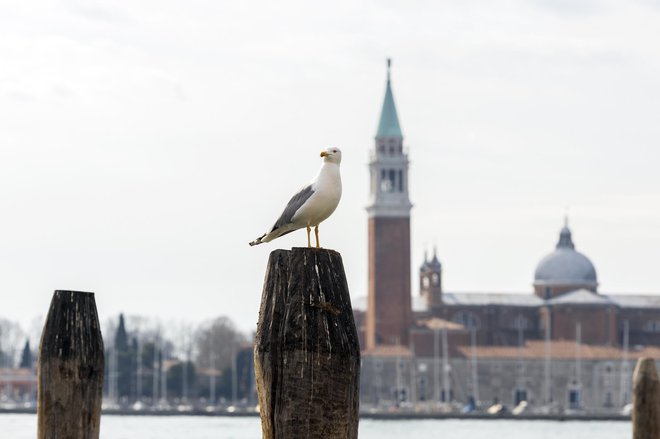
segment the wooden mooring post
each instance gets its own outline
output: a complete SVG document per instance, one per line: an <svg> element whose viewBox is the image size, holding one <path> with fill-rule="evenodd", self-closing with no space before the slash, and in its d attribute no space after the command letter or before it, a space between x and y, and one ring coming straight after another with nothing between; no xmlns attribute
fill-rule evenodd
<svg viewBox="0 0 660 439"><path fill-rule="evenodd" d="M104 350L95 301L93 293L59 290L54 293L40 342L38 367L38 439L99 439L104 365Z"/></svg>
<svg viewBox="0 0 660 439"><path fill-rule="evenodd" d="M257 388L259 399L263 439L293 439L300 438L345 439L357 438L358 422L360 350L341 254L331 250L308 248L294 248L290 251L276 250L270 254L262 297L254 351Z"/></svg>
<svg viewBox="0 0 660 439"><path fill-rule="evenodd" d="M656 369L654 358L640 358L637 363L633 377L633 392L632 399L633 407L632 411L633 433L633 439L656 439L660 438L660 383Z"/></svg>

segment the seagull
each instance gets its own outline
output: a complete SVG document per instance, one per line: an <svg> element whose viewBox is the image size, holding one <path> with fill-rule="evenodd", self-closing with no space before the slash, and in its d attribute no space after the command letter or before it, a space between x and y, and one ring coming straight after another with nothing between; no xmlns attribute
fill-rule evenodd
<svg viewBox="0 0 660 439"><path fill-rule="evenodd" d="M279 218L267 233L249 243L252 246L267 242L299 229L306 227L307 233L308 247L312 247L310 237L311 227L314 227L316 242L316 248L320 248L318 227L320 223L329 217L335 210L340 200L342 191L340 172L339 166L341 161L341 149L334 147L330 147L319 153L323 160L320 171L313 180L290 199Z"/></svg>

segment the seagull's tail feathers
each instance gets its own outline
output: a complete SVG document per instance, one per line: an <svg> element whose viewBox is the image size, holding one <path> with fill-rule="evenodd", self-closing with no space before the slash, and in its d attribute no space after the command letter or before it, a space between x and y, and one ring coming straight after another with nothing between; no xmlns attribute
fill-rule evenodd
<svg viewBox="0 0 660 439"><path fill-rule="evenodd" d="M261 244L268 241L263 241L263 237L264 239L266 236L266 234L265 234L260 237L250 242L249 245L252 246Z"/></svg>
<svg viewBox="0 0 660 439"><path fill-rule="evenodd" d="M297 230L298 227L294 227L292 224L288 224L282 227L274 228L267 233L266 233L248 244L252 246L269 242L277 238Z"/></svg>

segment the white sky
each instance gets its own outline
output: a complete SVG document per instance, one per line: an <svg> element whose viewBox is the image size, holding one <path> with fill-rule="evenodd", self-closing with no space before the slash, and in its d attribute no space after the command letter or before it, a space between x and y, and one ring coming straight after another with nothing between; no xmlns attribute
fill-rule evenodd
<svg viewBox="0 0 660 439"><path fill-rule="evenodd" d="M336 213L321 228L321 243L342 253L353 297L366 294L367 163L385 89L385 57L393 57L393 89L411 161L413 289L425 246L436 244L443 265L445 290L530 293L535 263L553 248L567 207L576 246L595 262L603 292L660 293L658 266L660 252L660 1L492 0L327 2L111 1L25 1L0 3L0 315L29 325L35 316L45 315L54 289L76 289L96 292L101 319L121 312L193 321L227 314L246 332L255 328L265 266L270 250L306 244L303 230L254 249L246 244L270 226L291 194L318 171L320 149L331 144L343 148L344 197Z"/></svg>

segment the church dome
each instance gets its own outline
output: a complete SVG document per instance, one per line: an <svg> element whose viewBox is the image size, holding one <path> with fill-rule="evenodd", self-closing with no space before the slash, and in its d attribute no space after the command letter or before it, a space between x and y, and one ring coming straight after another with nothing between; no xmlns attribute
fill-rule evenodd
<svg viewBox="0 0 660 439"><path fill-rule="evenodd" d="M538 286L551 286L570 285L588 287L594 289L598 286L596 270L592 262L583 254L575 250L570 229L565 224L560 233L560 237L555 250L543 258L536 267L534 284Z"/></svg>

